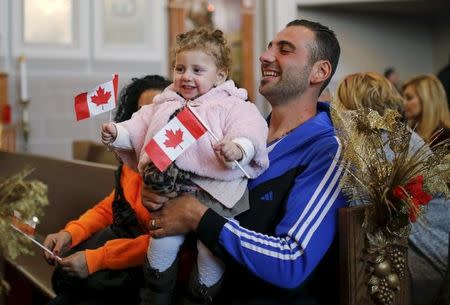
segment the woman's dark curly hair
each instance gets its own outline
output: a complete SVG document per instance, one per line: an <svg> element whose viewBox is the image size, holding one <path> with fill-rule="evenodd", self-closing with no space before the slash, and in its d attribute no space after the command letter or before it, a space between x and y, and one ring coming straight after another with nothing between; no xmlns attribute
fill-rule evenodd
<svg viewBox="0 0 450 305"><path fill-rule="evenodd" d="M157 75L148 75L141 78L132 78L132 82L122 89L119 96L119 104L115 115L114 122L121 122L127 120L131 118L132 114L138 110L138 101L142 93L148 89L163 90L172 83L164 77Z"/></svg>

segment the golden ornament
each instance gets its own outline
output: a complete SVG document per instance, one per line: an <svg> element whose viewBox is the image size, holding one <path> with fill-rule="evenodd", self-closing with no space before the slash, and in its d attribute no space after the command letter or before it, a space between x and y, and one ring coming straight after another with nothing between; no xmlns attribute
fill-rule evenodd
<svg viewBox="0 0 450 305"><path fill-rule="evenodd" d="M400 290L400 280L396 273L392 273L387 276L387 282L391 288L395 289L396 290Z"/></svg>
<svg viewBox="0 0 450 305"><path fill-rule="evenodd" d="M375 274L380 277L383 277L389 275L391 272L391 266L389 262L385 260L380 263L376 264L374 268Z"/></svg>

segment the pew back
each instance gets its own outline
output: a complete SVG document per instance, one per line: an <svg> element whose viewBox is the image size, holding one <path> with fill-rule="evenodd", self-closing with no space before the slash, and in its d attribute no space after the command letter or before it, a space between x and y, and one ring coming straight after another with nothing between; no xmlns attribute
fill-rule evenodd
<svg viewBox="0 0 450 305"><path fill-rule="evenodd" d="M29 177L31 179L38 179L48 186L49 205L45 209L45 214L38 228L40 234L45 235L62 229L68 221L78 217L82 213L109 194L113 188L114 178L113 174L115 167L95 163L79 161L69 161L39 156L15 153L0 152L0 176L6 177L15 173L26 167L30 167L35 169Z"/></svg>
<svg viewBox="0 0 450 305"><path fill-rule="evenodd" d="M113 188L115 167L101 164L81 161L69 161L40 156L16 153L11 153L0 151L0 176L6 177L18 172L25 167L35 168L29 179L38 179L48 186L49 205L45 209L45 215L40 219L40 223L37 228L37 232L40 237L56 232L62 229L68 221L75 219L92 206L109 194ZM14 260L8 259L7 262L17 274L23 276L30 282L42 293L50 298L54 296L51 286L51 276L53 267L47 265L40 254L41 250L35 247L36 256L22 256ZM14 287L12 287L12 293L8 298L14 297ZM23 286L18 294L23 295Z"/></svg>

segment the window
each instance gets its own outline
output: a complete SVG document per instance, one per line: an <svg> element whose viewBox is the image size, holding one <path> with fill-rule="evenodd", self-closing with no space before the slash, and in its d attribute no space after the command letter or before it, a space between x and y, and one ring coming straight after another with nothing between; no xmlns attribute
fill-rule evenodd
<svg viewBox="0 0 450 305"><path fill-rule="evenodd" d="M95 30L94 41L94 55L97 60L130 60L134 61L138 60L143 61L160 60L165 57L166 47L164 43L166 33L165 28L161 26L165 20L164 14L166 14L164 1L128 0L96 0L94 3L94 26Z"/></svg>
<svg viewBox="0 0 450 305"><path fill-rule="evenodd" d="M13 56L17 57L24 54L29 58L47 58L51 59L60 58L88 58L89 26L89 0L16 0L10 2L12 6L12 19L15 25L12 29L12 35L13 45L12 50Z"/></svg>
<svg viewBox="0 0 450 305"><path fill-rule="evenodd" d="M23 37L24 44L45 44L64 45L68 46L73 45L73 9L71 0L24 0L23 14L24 18Z"/></svg>

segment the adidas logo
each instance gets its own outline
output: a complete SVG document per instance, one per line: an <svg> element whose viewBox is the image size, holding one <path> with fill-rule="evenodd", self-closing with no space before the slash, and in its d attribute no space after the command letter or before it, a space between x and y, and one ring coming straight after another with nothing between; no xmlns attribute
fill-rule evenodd
<svg viewBox="0 0 450 305"><path fill-rule="evenodd" d="M266 193L262 196L259 198L263 201L272 201L273 199L273 193L274 192L270 191Z"/></svg>

